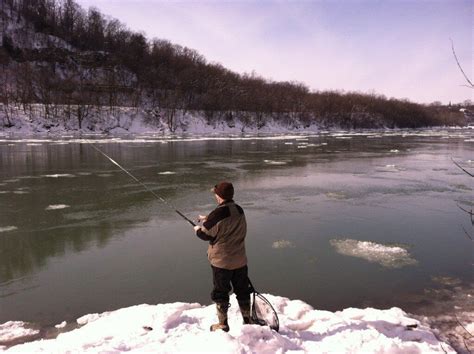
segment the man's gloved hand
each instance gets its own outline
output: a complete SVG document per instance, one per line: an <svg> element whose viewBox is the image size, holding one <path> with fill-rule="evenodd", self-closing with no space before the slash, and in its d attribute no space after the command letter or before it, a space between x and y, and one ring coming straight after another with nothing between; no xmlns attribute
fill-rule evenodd
<svg viewBox="0 0 474 354"><path fill-rule="evenodd" d="M197 226L199 225L195 226L194 227L194 231L196 232L201 229L201 226Z"/></svg>

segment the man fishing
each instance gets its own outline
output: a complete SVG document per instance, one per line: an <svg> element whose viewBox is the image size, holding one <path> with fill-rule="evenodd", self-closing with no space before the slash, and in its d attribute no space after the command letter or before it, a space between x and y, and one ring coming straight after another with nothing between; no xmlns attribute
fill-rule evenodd
<svg viewBox="0 0 474 354"><path fill-rule="evenodd" d="M181 217L193 226L198 237L209 242L208 257L212 267L214 288L211 294L212 300L216 303L219 322L211 326L211 331L222 330L229 331L227 312L229 305L229 292L234 289L245 324L255 323L263 325L267 324L278 332L279 325L278 317L271 305L263 296L255 291L248 278L247 260L245 251L246 221L243 209L233 201L234 189L232 184L228 182L222 182L210 189L214 193L218 207L207 216L199 216L199 221L203 222L203 226L198 226L172 204L150 189L130 172L96 146L92 144L91 146L159 200L175 211ZM250 295L253 291L254 297L254 305L256 297L262 299L270 308L273 312L275 321L270 323L256 317L252 320L250 313Z"/></svg>
<svg viewBox="0 0 474 354"><path fill-rule="evenodd" d="M250 309L250 291L248 277L247 259L245 249L246 221L243 209L233 201L234 188L231 182L221 182L212 188L218 206L207 216L199 215L199 221L203 222L202 226L195 226L196 235L201 239L209 242L208 255L212 270L214 287L210 297L216 304L218 319L218 323L211 325L210 331L222 330L228 332L229 328L227 317L227 313L229 306L229 292L233 289L237 297L244 324L251 324Z"/></svg>

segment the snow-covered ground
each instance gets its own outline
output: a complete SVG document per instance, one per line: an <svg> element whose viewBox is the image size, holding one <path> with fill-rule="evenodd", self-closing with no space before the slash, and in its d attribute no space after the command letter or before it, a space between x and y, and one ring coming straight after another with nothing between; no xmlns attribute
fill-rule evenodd
<svg viewBox="0 0 474 354"><path fill-rule="evenodd" d="M385 310L349 308L335 313L326 311L316 310L304 302L266 294L280 316L280 329L279 334L269 328L256 325L243 325L236 299L232 295L229 316L230 332L209 332L209 326L216 321L215 306L203 306L197 303L176 303L152 305L143 304L100 314L90 314L77 319L78 328L58 335L55 339L39 340L18 345L9 348L3 347L7 352L122 352L126 351L175 352L275 353L297 352L337 352L344 353L353 352L376 353L416 353L455 352L448 344L439 341L428 327L410 317L398 307ZM18 322L9 322L0 326L0 343L23 336L31 336L35 332ZM64 322L58 327L65 327Z"/></svg>
<svg viewBox="0 0 474 354"><path fill-rule="evenodd" d="M287 122L276 121L272 115L265 116L265 125L258 127L252 114L243 112L237 114L230 120L225 120L223 116L217 116L213 119L207 119L204 112L186 112L178 110L173 113L173 118L169 119L170 111L165 109L146 110L142 108L124 107L114 107L113 109L101 107L90 107L88 115L82 119L80 126L76 114L77 106L57 106L55 117L46 118L45 107L40 104L31 104L26 111L19 105L11 105L7 108L0 103L0 131L17 135L29 135L49 133L54 134L77 133L103 133L116 135L153 133L168 134L207 134L220 133L233 134L245 132L274 133L285 133L291 131L315 132L320 130L319 125L305 126L295 117L288 113Z"/></svg>

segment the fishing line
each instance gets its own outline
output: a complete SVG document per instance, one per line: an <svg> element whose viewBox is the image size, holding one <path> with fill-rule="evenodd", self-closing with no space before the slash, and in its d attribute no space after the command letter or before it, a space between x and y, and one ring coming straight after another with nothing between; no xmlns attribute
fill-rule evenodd
<svg viewBox="0 0 474 354"><path fill-rule="evenodd" d="M149 192L159 200L172 209L185 220L191 224L192 226L196 226L196 225L193 221L188 218L181 212L170 203L152 190L150 189L143 183L131 173L128 171L117 162L97 147L92 143L90 143L93 148L108 159L110 161L118 167L129 176L136 182L146 189Z"/></svg>

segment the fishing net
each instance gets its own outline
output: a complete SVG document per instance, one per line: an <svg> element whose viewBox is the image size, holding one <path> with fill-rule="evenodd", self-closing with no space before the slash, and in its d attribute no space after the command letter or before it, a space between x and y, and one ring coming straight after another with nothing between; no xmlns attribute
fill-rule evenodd
<svg viewBox="0 0 474 354"><path fill-rule="evenodd" d="M278 332L279 328L279 321L278 316L276 312L271 304L263 295L256 291L249 279L250 286L252 293L251 298L252 302L251 307L251 317L252 323L261 325L262 326L267 326L274 330Z"/></svg>

